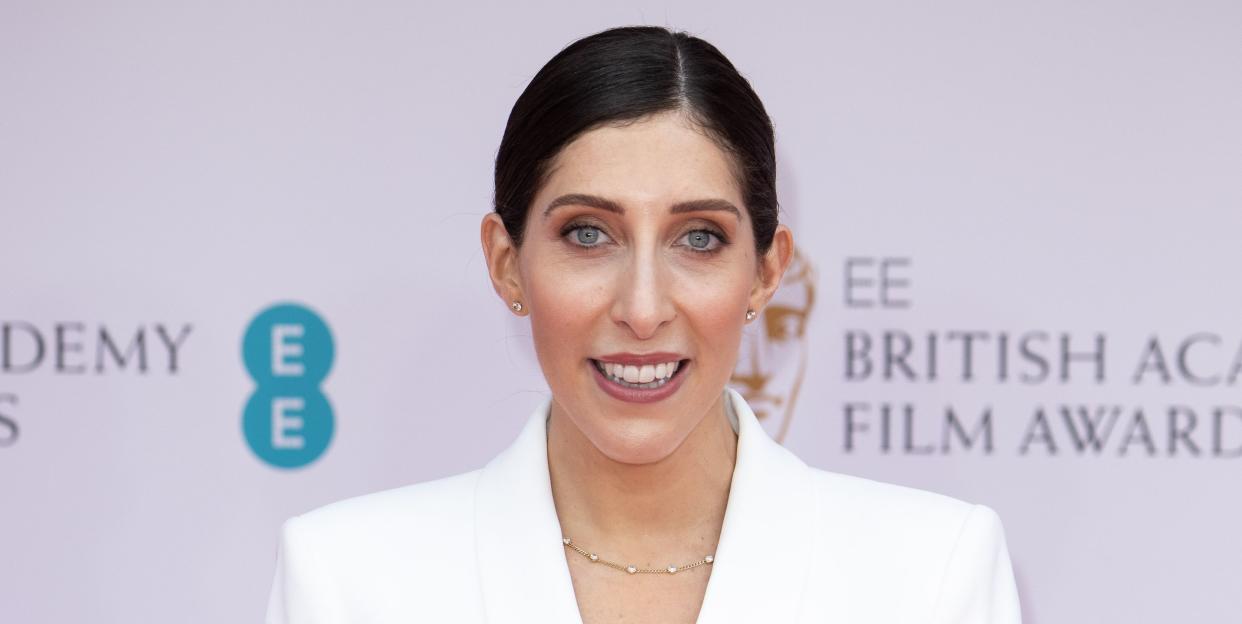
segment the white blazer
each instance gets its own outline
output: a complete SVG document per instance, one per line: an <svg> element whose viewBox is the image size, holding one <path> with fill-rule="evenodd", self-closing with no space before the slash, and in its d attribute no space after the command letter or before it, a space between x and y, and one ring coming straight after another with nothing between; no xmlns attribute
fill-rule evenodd
<svg viewBox="0 0 1242 624"><path fill-rule="evenodd" d="M1019 603L1001 522L990 508L928 492L814 469L770 438L740 394L728 388L731 420L738 432L736 462L721 532L698 623L974 624L1019 624ZM551 491L545 446L549 397L534 411L514 443L480 470L339 501L289 519L282 526L266 624L499 623L581 623Z"/></svg>

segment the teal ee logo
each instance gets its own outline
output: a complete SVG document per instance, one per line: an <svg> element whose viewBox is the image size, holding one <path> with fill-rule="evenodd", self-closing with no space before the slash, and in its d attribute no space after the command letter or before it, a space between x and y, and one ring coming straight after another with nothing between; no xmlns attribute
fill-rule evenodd
<svg viewBox="0 0 1242 624"><path fill-rule="evenodd" d="M313 462L327 449L334 432L334 419L331 406L319 387L329 372L334 358L334 345L328 326L318 314L300 304L284 303L264 309L249 324L244 335L242 349L245 366L257 386L244 408L242 427L245 439L255 455L268 464L280 468L298 468Z"/></svg>

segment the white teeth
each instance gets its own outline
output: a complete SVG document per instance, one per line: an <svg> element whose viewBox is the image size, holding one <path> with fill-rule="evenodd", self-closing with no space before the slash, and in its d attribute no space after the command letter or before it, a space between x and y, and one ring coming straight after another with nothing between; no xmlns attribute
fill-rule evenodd
<svg viewBox="0 0 1242 624"><path fill-rule="evenodd" d="M639 383L639 367L632 365L625 365L622 377L625 381L632 383Z"/></svg>
<svg viewBox="0 0 1242 624"><path fill-rule="evenodd" d="M655 388L664 384L679 369L680 361L641 366L602 362L597 361L605 374L615 382L643 388Z"/></svg>
<svg viewBox="0 0 1242 624"><path fill-rule="evenodd" d="M655 379L655 369L654 365L642 365L639 370L639 383L649 383Z"/></svg>

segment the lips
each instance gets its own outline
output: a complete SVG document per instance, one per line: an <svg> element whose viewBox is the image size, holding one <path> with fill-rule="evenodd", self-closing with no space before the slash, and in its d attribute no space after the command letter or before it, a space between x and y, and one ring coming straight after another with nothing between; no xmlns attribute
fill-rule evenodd
<svg viewBox="0 0 1242 624"><path fill-rule="evenodd" d="M613 398L632 403L649 403L663 400L676 392L680 387L691 365L691 360L671 358L667 359L670 354L662 353L631 357L630 362L646 358L647 362L641 366L627 362L623 365L615 361L590 359L589 364L594 378L601 389ZM628 383L616 377L617 371L631 379L637 379L640 383ZM663 379L655 379L656 371L668 376ZM642 378L648 378L645 384L641 382ZM671 374L667 373L669 368L673 369Z"/></svg>
<svg viewBox="0 0 1242 624"><path fill-rule="evenodd" d="M640 366L617 364L592 360L595 367L609 379L624 386L644 387L651 383L650 389L667 382L679 370L682 360L661 363L654 365L648 364Z"/></svg>

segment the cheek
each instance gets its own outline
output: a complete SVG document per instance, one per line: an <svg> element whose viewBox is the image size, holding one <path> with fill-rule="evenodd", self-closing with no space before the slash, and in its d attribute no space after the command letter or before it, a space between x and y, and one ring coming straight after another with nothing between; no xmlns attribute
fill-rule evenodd
<svg viewBox="0 0 1242 624"><path fill-rule="evenodd" d="M740 343L746 303L751 285L750 275L742 270L718 271L707 274L701 273L686 276L678 285L678 306L685 318L688 329L696 335L701 365L717 369L732 370Z"/></svg>
<svg viewBox="0 0 1242 624"><path fill-rule="evenodd" d="M545 256L530 258L529 266L524 269L524 287L532 312L530 318L533 338L540 361L546 371L552 371L561 366L576 366L578 360L588 355L592 340L592 332L602 314L606 314L609 297L607 286L610 282L605 269L601 266L589 267L587 263Z"/></svg>

